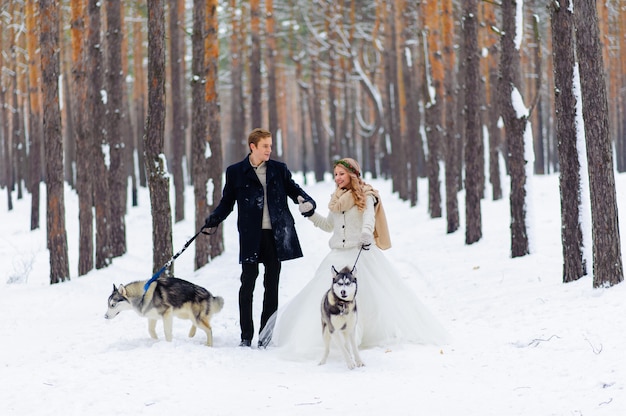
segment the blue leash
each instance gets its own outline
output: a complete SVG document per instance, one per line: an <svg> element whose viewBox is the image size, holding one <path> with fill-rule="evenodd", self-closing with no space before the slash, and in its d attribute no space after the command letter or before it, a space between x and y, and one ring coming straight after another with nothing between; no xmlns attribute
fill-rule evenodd
<svg viewBox="0 0 626 416"><path fill-rule="evenodd" d="M186 242L183 248L170 258L168 262L149 279L144 286L144 293L147 291L151 283L158 279L159 276L169 267L170 267L174 260L187 249L190 244L201 234L210 235L214 233L205 232L203 226L200 231L194 235L191 239Z"/></svg>

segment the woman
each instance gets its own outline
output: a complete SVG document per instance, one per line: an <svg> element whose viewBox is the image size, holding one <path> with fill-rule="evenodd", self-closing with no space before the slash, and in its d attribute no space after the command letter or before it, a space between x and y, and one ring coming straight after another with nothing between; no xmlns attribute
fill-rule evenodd
<svg viewBox="0 0 626 416"><path fill-rule="evenodd" d="M358 280L357 304L358 308L357 345L361 348L381 346L405 342L425 344L444 344L448 337L445 330L400 278L380 249L390 248L390 244L385 215L378 192L362 180L360 167L356 161L349 157L334 162L334 176L337 187L329 203L329 215L325 217L315 212L307 218L317 227L332 234L329 243L331 251L322 261L313 278L292 300L277 312L275 325L268 324L261 339L266 340L270 337L272 342L291 358L314 358L323 352L323 345L320 316L320 306L322 297L331 286L333 265L338 271L345 266L355 267L354 273ZM310 213L312 208L308 202L301 200L299 206L300 211ZM273 333L268 334L273 325Z"/></svg>

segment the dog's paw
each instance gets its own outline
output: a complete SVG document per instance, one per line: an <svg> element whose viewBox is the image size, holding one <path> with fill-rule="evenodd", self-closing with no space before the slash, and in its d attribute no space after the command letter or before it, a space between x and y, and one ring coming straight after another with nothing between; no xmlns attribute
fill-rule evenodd
<svg viewBox="0 0 626 416"><path fill-rule="evenodd" d="M356 362L356 366L359 367L363 367L366 365L361 361L360 360Z"/></svg>

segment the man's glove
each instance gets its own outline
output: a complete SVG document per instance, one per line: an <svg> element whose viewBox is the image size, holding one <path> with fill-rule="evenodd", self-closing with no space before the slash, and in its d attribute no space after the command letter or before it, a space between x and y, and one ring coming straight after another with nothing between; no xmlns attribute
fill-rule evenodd
<svg viewBox="0 0 626 416"><path fill-rule="evenodd" d="M369 250L370 247L373 242L373 236L371 233L363 232L361 235L359 242L360 245L363 250Z"/></svg>
<svg viewBox="0 0 626 416"><path fill-rule="evenodd" d="M211 215L209 215L206 219L203 228L212 228L217 227L218 224L219 226L219 222Z"/></svg>
<svg viewBox="0 0 626 416"><path fill-rule="evenodd" d="M312 198L307 198L306 200L303 196L298 196L297 198L299 205L299 210L301 214L305 217L309 217L313 215L316 207L316 203L315 202Z"/></svg>

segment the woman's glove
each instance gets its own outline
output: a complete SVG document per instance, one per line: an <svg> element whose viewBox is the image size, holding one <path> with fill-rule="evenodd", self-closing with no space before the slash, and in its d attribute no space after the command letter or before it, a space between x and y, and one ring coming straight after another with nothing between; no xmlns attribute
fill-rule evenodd
<svg viewBox="0 0 626 416"><path fill-rule="evenodd" d="M297 199L299 204L299 210L301 214L305 217L309 217L313 215L316 207L315 201L313 199L309 198L305 199L304 197L298 195Z"/></svg>
<svg viewBox="0 0 626 416"><path fill-rule="evenodd" d="M369 250L370 247L373 242L373 236L371 233L363 232L361 235L359 242L360 245L363 250Z"/></svg>

